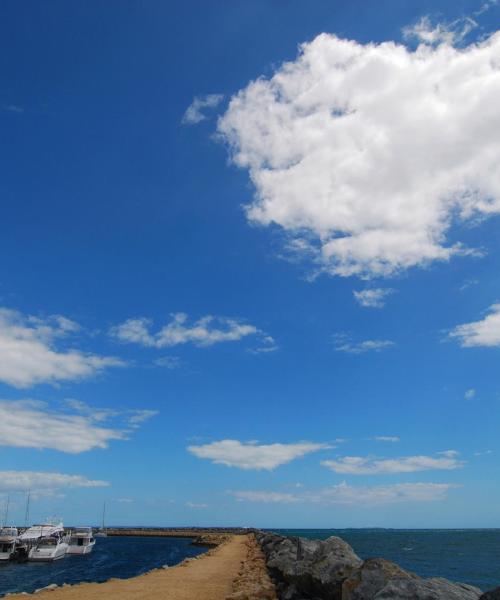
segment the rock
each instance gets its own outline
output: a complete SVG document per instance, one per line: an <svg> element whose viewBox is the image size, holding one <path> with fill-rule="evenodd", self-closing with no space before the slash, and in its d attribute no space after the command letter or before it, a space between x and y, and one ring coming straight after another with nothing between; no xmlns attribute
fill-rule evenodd
<svg viewBox="0 0 500 600"><path fill-rule="evenodd" d="M311 599L342 600L342 584L362 562L349 545L338 537L331 537L324 541L295 537L286 537L270 534L257 536L267 560L267 566L277 587L279 595L282 600L304 600Z"/></svg>
<svg viewBox="0 0 500 600"><path fill-rule="evenodd" d="M482 593L479 589L465 584L453 583L445 579L438 578L424 579L417 577L411 578L397 578L393 579L381 590L373 597L373 600L475 600L479 600Z"/></svg>
<svg viewBox="0 0 500 600"><path fill-rule="evenodd" d="M377 593L385 587L389 581L395 578L409 579L415 576L403 570L396 564L381 558L373 558L367 560L357 569L352 574L348 579L344 581L342 588L342 600L364 600L373 599Z"/></svg>
<svg viewBox="0 0 500 600"><path fill-rule="evenodd" d="M486 592L480 597L480 600L500 600L500 587L498 587L494 589Z"/></svg>

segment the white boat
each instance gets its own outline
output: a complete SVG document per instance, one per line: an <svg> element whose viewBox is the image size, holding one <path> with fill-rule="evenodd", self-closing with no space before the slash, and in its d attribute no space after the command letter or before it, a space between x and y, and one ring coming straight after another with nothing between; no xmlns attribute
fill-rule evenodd
<svg viewBox="0 0 500 600"><path fill-rule="evenodd" d="M57 525L49 524L35 525L29 528L19 536L18 540L20 544L25 544L29 548L28 553L28 561L51 561L61 559L66 555L68 547L67 538L62 523Z"/></svg>
<svg viewBox="0 0 500 600"><path fill-rule="evenodd" d="M89 554L92 550L95 544L92 527L79 527L72 531L69 538L69 544L67 552L69 554Z"/></svg>
<svg viewBox="0 0 500 600"><path fill-rule="evenodd" d="M16 548L16 544L18 536L18 532L17 528L13 527L0 527L0 561L7 561L12 559Z"/></svg>

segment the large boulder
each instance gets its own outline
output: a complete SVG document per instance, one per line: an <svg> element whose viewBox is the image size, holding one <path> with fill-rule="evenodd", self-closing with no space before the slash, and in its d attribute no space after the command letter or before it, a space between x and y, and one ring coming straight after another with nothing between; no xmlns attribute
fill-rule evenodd
<svg viewBox="0 0 500 600"><path fill-rule="evenodd" d="M378 592L384 589L388 582L395 578L404 579L410 579L416 577L405 571L393 562L380 558L372 558L363 562L361 566L353 572L349 578L344 581L342 589L342 600L372 600Z"/></svg>
<svg viewBox="0 0 500 600"><path fill-rule="evenodd" d="M434 578L430 579L423 579L402 569L396 564L381 558L373 558L367 560L344 582L342 600L478 600L482 592L477 588L465 584L453 583L445 579Z"/></svg>
<svg viewBox="0 0 500 600"><path fill-rule="evenodd" d="M311 599L342 600L342 584L362 562L349 545L338 537L331 537L324 541L295 537L286 537L267 534L257 537L260 543L267 560L267 566L277 586L280 598L284 600L306 600Z"/></svg>
<svg viewBox="0 0 500 600"><path fill-rule="evenodd" d="M375 600L479 600L482 593L480 589L466 584L456 583L451 582L445 579L438 578L424 579L416 577L414 578L397 578L392 580L372 598Z"/></svg>
<svg viewBox="0 0 500 600"><path fill-rule="evenodd" d="M486 592L480 597L480 600L500 600L500 587L498 587L494 589Z"/></svg>

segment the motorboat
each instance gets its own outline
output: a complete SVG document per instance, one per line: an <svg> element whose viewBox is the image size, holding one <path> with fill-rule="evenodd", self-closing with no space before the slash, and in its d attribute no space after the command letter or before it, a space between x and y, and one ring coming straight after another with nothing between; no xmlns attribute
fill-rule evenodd
<svg viewBox="0 0 500 600"><path fill-rule="evenodd" d="M12 559L16 550L16 545L18 537L18 532L17 528L4 526L5 527L0 527L0 561L8 561Z"/></svg>
<svg viewBox="0 0 500 600"><path fill-rule="evenodd" d="M18 537L20 545L25 545L29 561L52 561L60 559L66 555L68 548L68 539L61 522L58 525L48 524L35 525L29 528Z"/></svg>
<svg viewBox="0 0 500 600"><path fill-rule="evenodd" d="M92 550L95 544L92 527L77 527L71 533L69 539L69 543L67 551L68 554L89 554Z"/></svg>

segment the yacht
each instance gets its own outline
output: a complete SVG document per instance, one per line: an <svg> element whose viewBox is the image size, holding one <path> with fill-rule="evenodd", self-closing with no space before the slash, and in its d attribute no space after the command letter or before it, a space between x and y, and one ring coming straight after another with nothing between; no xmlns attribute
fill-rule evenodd
<svg viewBox="0 0 500 600"><path fill-rule="evenodd" d="M24 544L29 561L51 561L61 559L66 555L68 547L67 539L61 522L57 525L49 524L34 525L21 534L18 539L20 544Z"/></svg>
<svg viewBox="0 0 500 600"><path fill-rule="evenodd" d="M16 548L16 544L18 536L18 532L17 528L13 527L0 527L0 561L7 561L12 559L14 555Z"/></svg>
<svg viewBox="0 0 500 600"><path fill-rule="evenodd" d="M92 550L95 544L92 527L78 527L71 532L69 539L69 545L67 551L68 554L89 554Z"/></svg>

